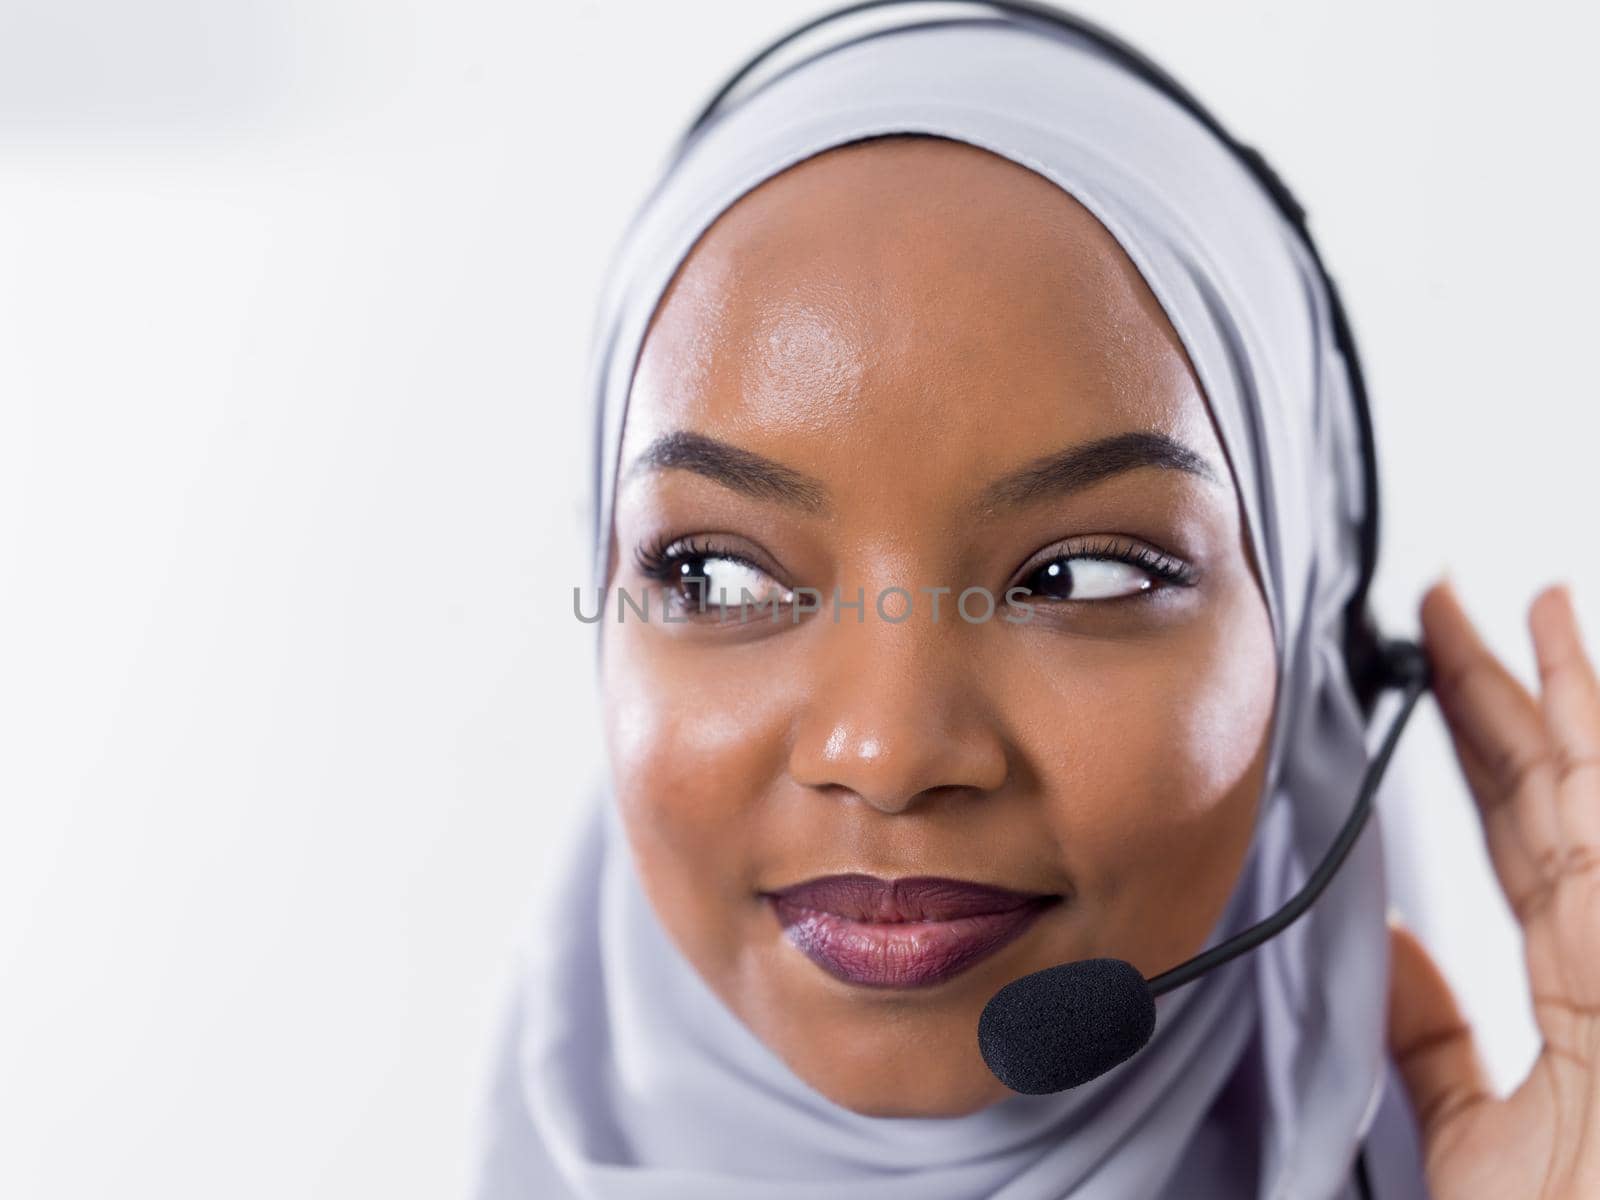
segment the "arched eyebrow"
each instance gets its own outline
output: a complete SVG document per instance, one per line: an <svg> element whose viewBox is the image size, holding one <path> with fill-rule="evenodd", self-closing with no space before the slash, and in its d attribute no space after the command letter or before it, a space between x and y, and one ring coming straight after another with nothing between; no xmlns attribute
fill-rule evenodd
<svg viewBox="0 0 1600 1200"><path fill-rule="evenodd" d="M1219 477L1203 456L1170 436L1154 431L1128 431L1073 446L1046 456L988 484L974 505L977 513L989 513L1075 493L1115 475L1147 467L1181 471L1220 485ZM826 513L831 505L828 490L821 481L764 456L699 433L680 429L657 438L636 457L623 476L624 483L647 470L686 469L755 499L775 501L811 514Z"/></svg>
<svg viewBox="0 0 1600 1200"><path fill-rule="evenodd" d="M1076 445L1046 456L989 484L976 501L976 511L983 514L1021 506L1048 498L1057 498L1080 491L1115 475L1150 467L1187 473L1217 486L1224 486L1207 459L1183 443L1163 433L1152 431L1128 431Z"/></svg>
<svg viewBox="0 0 1600 1200"><path fill-rule="evenodd" d="M679 430L658 437L638 455L625 474L624 482L645 471L671 469L689 470L756 499L776 501L812 514L827 512L829 505L828 490L820 481L759 454L693 431Z"/></svg>

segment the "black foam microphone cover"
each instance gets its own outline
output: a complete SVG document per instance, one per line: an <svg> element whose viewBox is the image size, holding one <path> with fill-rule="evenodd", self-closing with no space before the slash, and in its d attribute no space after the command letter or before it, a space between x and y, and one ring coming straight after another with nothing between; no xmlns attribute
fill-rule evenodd
<svg viewBox="0 0 1600 1200"><path fill-rule="evenodd" d="M1014 1091L1027 1095L1060 1092L1102 1075L1143 1048L1153 1035L1156 1022L1155 998L1142 974L1128 962L1112 958L1095 958L1060 964L1019 978L1003 986L984 1007L977 1029L982 1057L999 1080Z"/></svg>

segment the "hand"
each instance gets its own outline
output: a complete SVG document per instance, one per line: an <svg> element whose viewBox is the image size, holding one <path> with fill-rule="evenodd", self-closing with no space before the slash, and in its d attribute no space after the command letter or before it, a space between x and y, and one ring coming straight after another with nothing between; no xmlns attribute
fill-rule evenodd
<svg viewBox="0 0 1600 1200"><path fill-rule="evenodd" d="M1528 609L1541 686L1537 699L1488 651L1447 582L1430 587L1421 604L1423 643L1434 672L1434 693L1478 810L1496 876L1523 931L1528 984L1543 1045L1531 1072L1509 1096L1497 1097L1450 989L1414 935L1394 928L1388 1040L1418 1121L1429 1189L1435 1200L1592 1200L1600 1195L1600 683L1584 650L1568 588L1554 585L1538 594Z"/></svg>

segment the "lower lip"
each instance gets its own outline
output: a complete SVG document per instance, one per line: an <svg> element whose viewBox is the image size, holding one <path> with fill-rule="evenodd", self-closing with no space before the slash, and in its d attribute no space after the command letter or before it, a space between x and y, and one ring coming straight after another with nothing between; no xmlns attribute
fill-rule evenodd
<svg viewBox="0 0 1600 1200"><path fill-rule="evenodd" d="M798 906L773 897L772 905L791 943L819 967L846 983L879 988L910 988L930 986L963 972L1021 935L1058 897L1047 897L1008 911L935 921L885 922L859 921L830 912Z"/></svg>

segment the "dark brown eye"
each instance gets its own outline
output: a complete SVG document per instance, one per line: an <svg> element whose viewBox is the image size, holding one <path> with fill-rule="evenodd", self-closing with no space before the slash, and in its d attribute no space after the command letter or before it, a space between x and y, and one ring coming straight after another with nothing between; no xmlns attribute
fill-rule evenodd
<svg viewBox="0 0 1600 1200"><path fill-rule="evenodd" d="M704 612L711 616L719 616L728 611L786 604L794 601L793 593L759 567L737 554L708 547L696 547L690 538L660 549L641 551L639 565L642 573L666 586L669 601L683 611Z"/></svg>
<svg viewBox="0 0 1600 1200"><path fill-rule="evenodd" d="M1120 561L1062 557L1035 571L1026 585L1037 595L1047 599L1068 600L1093 600L1114 599L1153 589L1155 585L1148 572L1139 567Z"/></svg>
<svg viewBox="0 0 1600 1200"><path fill-rule="evenodd" d="M1136 543L1118 539L1108 539L1090 545L1062 550L1040 564L1021 584L1033 595L1045 600L1080 602L1119 600L1157 591L1167 585L1190 586L1197 580L1193 568L1181 561Z"/></svg>

